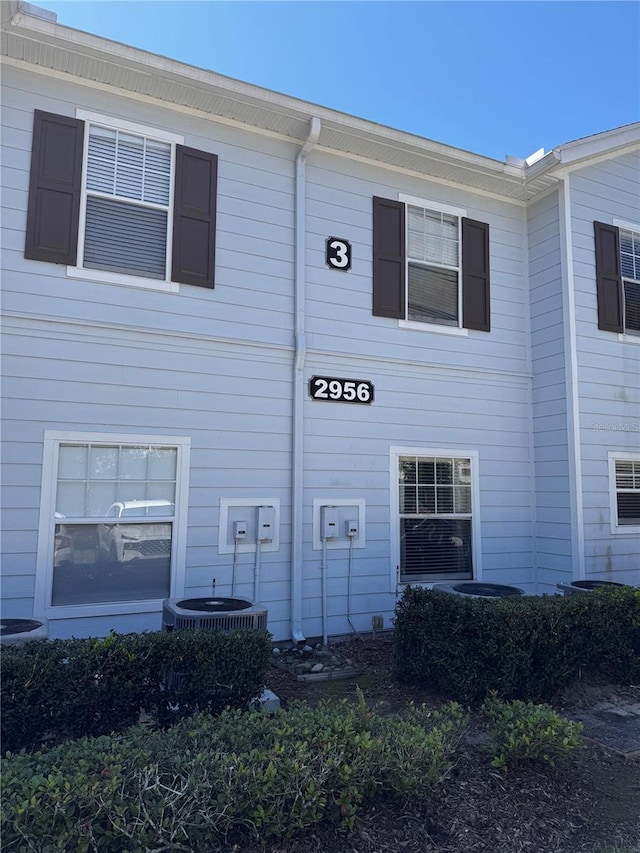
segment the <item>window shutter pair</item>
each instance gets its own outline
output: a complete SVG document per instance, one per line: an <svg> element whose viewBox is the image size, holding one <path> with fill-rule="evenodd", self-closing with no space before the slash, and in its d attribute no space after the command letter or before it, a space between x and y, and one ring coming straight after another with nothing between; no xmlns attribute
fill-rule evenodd
<svg viewBox="0 0 640 853"><path fill-rule="evenodd" d="M81 194L82 165L85 121L35 110L25 250L25 258L71 265L76 265ZM173 220L172 281L210 288L214 288L217 173L217 155L177 145Z"/></svg>
<svg viewBox="0 0 640 853"><path fill-rule="evenodd" d="M598 317L598 328L605 331L622 333L624 328L623 321L623 293L620 256L620 248L619 231L617 227L596 221L594 225L595 246L596 282Z"/></svg>
<svg viewBox="0 0 640 853"><path fill-rule="evenodd" d="M405 203L374 196L373 201L373 315L403 320L406 316L405 285L406 250L405 243ZM489 225L463 217L462 222L462 274L460 284L462 288L463 327L483 331L490 331Z"/></svg>

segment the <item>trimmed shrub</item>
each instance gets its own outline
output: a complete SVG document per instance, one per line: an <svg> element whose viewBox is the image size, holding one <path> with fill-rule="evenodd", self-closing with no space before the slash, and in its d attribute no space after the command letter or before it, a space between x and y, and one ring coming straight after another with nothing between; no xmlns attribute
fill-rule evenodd
<svg viewBox="0 0 640 853"><path fill-rule="evenodd" d="M549 700L586 673L605 676L625 683L640 678L640 590L633 588L604 588L589 594L569 596L521 596L491 600L449 595L438 591L408 587L396 608L394 634L396 671L401 680L424 686L433 686L460 701L480 702L493 691L503 699Z"/></svg>
<svg viewBox="0 0 640 853"><path fill-rule="evenodd" d="M557 758L564 757L582 745L581 733L584 725L580 722L568 720L560 715L547 705L521 701L503 702L494 696L484 702L481 709L491 722L487 749L493 756L492 765L506 771L525 761L542 761L554 766Z"/></svg>
<svg viewBox="0 0 640 853"><path fill-rule="evenodd" d="M219 712L226 706L243 707L262 691L270 662L271 644L268 632L242 630L230 634L202 631L159 632L142 634L111 634L103 639L64 640L33 642L3 649L1 686L3 750L16 751L23 748L38 748L45 739L55 742L68 738L119 731L138 722L142 708L162 725L167 725L199 708Z"/></svg>
<svg viewBox="0 0 640 853"><path fill-rule="evenodd" d="M228 709L215 718L203 713L180 721L167 731L151 731L136 727L118 735L72 741L40 753L9 756L2 761L3 809L2 837L8 849L47 851L182 851L211 849L213 838L243 828L260 835L287 835L325 819L351 826L361 804L383 792L405 796L425 794L439 783L450 767L451 755L466 721L459 706L451 705L435 715L419 708L405 720L376 717L363 706L343 701L336 703L323 702L316 708L300 703L272 715Z"/></svg>

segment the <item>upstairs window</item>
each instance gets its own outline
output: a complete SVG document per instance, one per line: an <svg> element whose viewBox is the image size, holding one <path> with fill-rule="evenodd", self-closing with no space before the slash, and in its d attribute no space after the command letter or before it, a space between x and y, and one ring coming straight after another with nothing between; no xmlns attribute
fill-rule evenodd
<svg viewBox="0 0 640 853"><path fill-rule="evenodd" d="M168 259L170 255L169 230L169 214L171 201L172 147L169 143L89 123L87 157L83 252L80 266L164 280L169 278Z"/></svg>
<svg viewBox="0 0 640 853"><path fill-rule="evenodd" d="M460 218L454 215L413 205L407 205L407 319L425 323L433 323L457 327L459 323L460 239Z"/></svg>
<svg viewBox="0 0 640 853"><path fill-rule="evenodd" d="M66 264L69 276L176 291L178 283L214 287L217 155L182 146L182 136L80 111L75 118L35 110L25 252L27 259Z"/></svg>
<svg viewBox="0 0 640 853"><path fill-rule="evenodd" d="M373 198L373 315L424 325L490 331L489 225L466 218L465 211L401 195L398 201L380 198Z"/></svg>
<svg viewBox="0 0 640 853"><path fill-rule="evenodd" d="M594 222L595 241L596 285L598 313L598 326L601 330L640 336L640 228L636 229L626 226L610 225L606 223Z"/></svg>
<svg viewBox="0 0 640 853"><path fill-rule="evenodd" d="M640 335L640 232L627 231L620 228L620 249L623 297L623 318L625 331L631 334Z"/></svg>

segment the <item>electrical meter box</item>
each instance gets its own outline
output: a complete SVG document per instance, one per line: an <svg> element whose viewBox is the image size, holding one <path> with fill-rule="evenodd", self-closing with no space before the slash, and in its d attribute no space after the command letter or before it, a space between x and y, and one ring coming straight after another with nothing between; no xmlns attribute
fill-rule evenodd
<svg viewBox="0 0 640 853"><path fill-rule="evenodd" d="M338 536L339 512L337 507L327 506L322 507L321 532L322 538L328 539L332 539Z"/></svg>
<svg viewBox="0 0 640 853"><path fill-rule="evenodd" d="M260 542L270 542L274 539L275 516L275 511L273 507L269 506L259 506L257 512L257 524L256 539Z"/></svg>

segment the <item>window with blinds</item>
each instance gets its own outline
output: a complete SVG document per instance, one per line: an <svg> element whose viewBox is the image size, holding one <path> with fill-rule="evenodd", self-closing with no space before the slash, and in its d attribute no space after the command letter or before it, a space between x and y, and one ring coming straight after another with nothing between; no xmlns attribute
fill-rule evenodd
<svg viewBox="0 0 640 853"><path fill-rule="evenodd" d="M471 462L470 458L401 456L398 465L398 475L400 530L400 582L431 580L437 577L468 579L473 577L472 538Z"/></svg>
<svg viewBox="0 0 640 853"><path fill-rule="evenodd" d="M453 326L459 326L460 227L460 220L458 216L409 204L407 208L407 237L406 241L408 269L407 274L407 318L414 321Z"/></svg>
<svg viewBox="0 0 640 853"><path fill-rule="evenodd" d="M624 298L623 302L624 308L624 332L632 334L640 335L640 234L620 229L619 235L620 243L620 256Z"/></svg>
<svg viewBox="0 0 640 853"><path fill-rule="evenodd" d="M640 526L640 460L628 459L624 460L616 459L615 464L615 476L617 511L617 522L619 526Z"/></svg>
<svg viewBox="0 0 640 853"><path fill-rule="evenodd" d="M171 196L171 144L115 129L89 124L86 176L86 198L83 267L157 279L168 279L167 245Z"/></svg>

